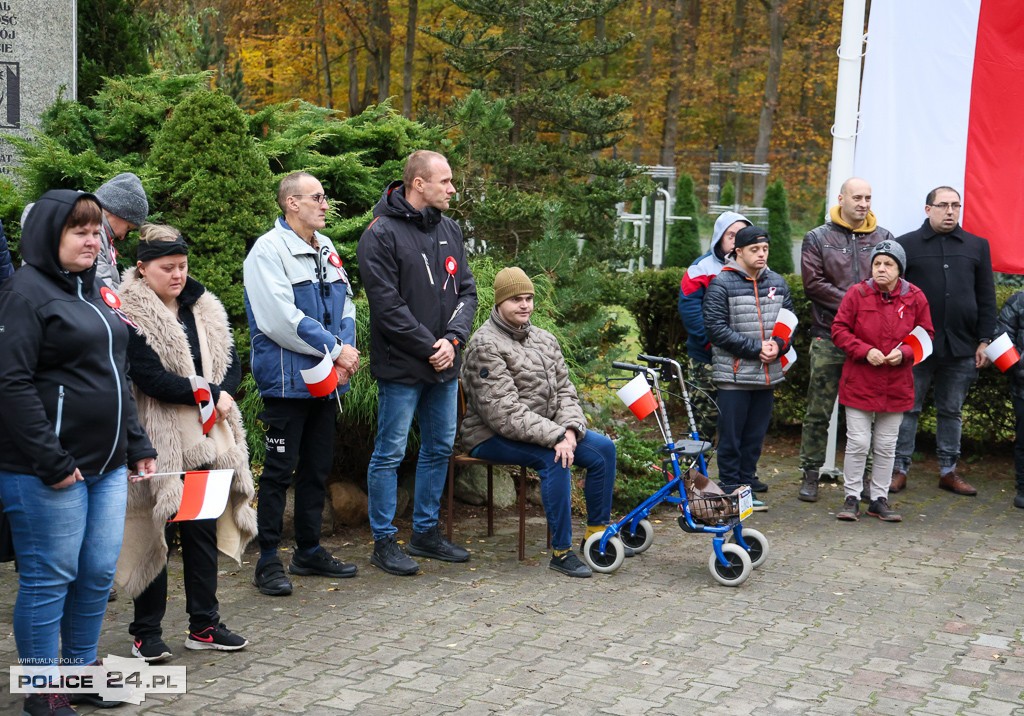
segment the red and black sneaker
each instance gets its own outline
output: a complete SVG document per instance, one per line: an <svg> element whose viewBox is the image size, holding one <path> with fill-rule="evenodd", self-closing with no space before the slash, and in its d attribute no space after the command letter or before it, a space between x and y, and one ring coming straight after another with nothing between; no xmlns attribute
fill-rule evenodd
<svg viewBox="0 0 1024 716"><path fill-rule="evenodd" d="M132 652L133 656L140 658L149 663L162 661L172 656L172 652L159 636L136 636L133 642Z"/></svg>
<svg viewBox="0 0 1024 716"><path fill-rule="evenodd" d="M222 622L205 628L197 632L189 632L185 644L186 648L194 650L210 650L233 651L241 649L248 645L247 640L231 632Z"/></svg>

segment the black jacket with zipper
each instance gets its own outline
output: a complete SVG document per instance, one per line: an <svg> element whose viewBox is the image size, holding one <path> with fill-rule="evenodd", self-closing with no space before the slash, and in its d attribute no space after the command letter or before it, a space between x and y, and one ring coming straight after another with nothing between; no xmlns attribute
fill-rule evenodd
<svg viewBox="0 0 1024 716"><path fill-rule="evenodd" d="M407 384L445 382L458 379L463 347L470 334L477 305L476 285L466 259L461 230L457 223L431 206L417 211L406 200L402 182L392 182L374 208L375 218L360 238L357 250L359 269L368 300L370 315L371 372L376 379ZM436 373L428 360L437 350L432 346L439 338L446 338L455 345L456 354L453 367ZM445 269L449 262L455 262L451 273Z"/></svg>
<svg viewBox="0 0 1024 716"><path fill-rule="evenodd" d="M62 228L76 200L87 195L65 189L45 193L34 207L23 230L21 248L24 264L2 287L0 299L0 470L38 476L47 485L57 484L79 468L83 476L100 474L157 454L139 423L127 378L126 358L129 330L123 318L103 300L94 267L74 274L61 268L58 252Z"/></svg>

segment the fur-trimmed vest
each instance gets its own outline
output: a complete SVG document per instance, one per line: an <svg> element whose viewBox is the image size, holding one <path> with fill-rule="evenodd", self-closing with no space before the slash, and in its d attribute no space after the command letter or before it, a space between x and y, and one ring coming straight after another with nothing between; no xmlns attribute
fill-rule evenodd
<svg viewBox="0 0 1024 716"><path fill-rule="evenodd" d="M156 400L134 388L140 421L158 452L156 472L178 472L206 466L210 469L234 469L234 474L227 506L217 523L218 549L239 563L245 547L256 535L256 514L251 505L254 490L241 414L234 403L225 420L218 421L208 435L203 435L196 406L175 405ZM167 548L164 530L166 522L178 512L184 483L175 475L129 483L124 540L117 567L116 582L133 599L149 585L166 564ZM171 313L133 267L124 272L120 290L123 311L138 325L138 332L159 357L166 371L186 378L196 373L187 338ZM199 337L203 376L211 383L220 385L230 364L232 337L227 316L221 302L206 290L191 307Z"/></svg>

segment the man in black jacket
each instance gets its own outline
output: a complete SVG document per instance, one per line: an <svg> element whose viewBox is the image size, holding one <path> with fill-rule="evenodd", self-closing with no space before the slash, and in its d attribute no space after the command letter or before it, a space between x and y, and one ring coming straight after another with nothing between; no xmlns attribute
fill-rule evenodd
<svg viewBox="0 0 1024 716"><path fill-rule="evenodd" d="M401 182L390 183L374 210L375 218L359 240L357 255L369 306L371 337L371 372L379 383L378 430L368 470L368 511L375 544L370 563L396 576L416 574L420 567L397 545L393 523L397 499L397 469L404 456L412 419L416 416L420 430L421 445L416 470L412 536L407 549L413 555L454 562L468 561L470 552L447 541L437 528L438 512L457 426L457 392L462 348L470 334L477 305L476 285L467 263L460 226L442 214L455 191L449 164L441 154L422 150L408 156Z"/></svg>
<svg viewBox="0 0 1024 716"><path fill-rule="evenodd" d="M963 495L973 496L978 492L955 471L960 452L962 404L980 369L989 363L983 351L992 340L996 319L994 280L988 240L964 231L959 224L961 197L955 189L944 185L931 191L925 200L927 218L920 228L896 239L904 247L907 258L906 279L923 290L928 300L935 332L932 356L914 367L915 400L914 409L905 413L899 433L891 492L903 490L914 449L919 416L929 387L934 386L937 416L936 451L940 469L939 487Z"/></svg>

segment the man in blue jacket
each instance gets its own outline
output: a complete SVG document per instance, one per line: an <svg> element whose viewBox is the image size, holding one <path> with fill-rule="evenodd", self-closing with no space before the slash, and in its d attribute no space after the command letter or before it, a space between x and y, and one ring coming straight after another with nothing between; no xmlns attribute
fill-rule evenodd
<svg viewBox="0 0 1024 716"><path fill-rule="evenodd" d="M357 256L370 311L371 369L379 388L378 430L367 476L370 525L375 542L371 564L394 575L414 575L420 568L396 543L393 521L396 509L397 469L405 454L408 436L414 416L418 420L421 442L416 469L412 536L407 549L413 555L452 562L468 561L470 552L445 540L437 526L439 507L457 426L457 397L462 348L469 337L477 304L476 285L467 261L461 230L456 222L442 214L455 191L448 161L438 153L422 150L408 156L401 181L391 183L374 209L375 218L359 240Z"/></svg>
<svg viewBox="0 0 1024 716"><path fill-rule="evenodd" d="M356 575L357 566L339 561L319 545L326 479L332 465L336 420L334 396L313 397L299 371L317 366L328 351L339 377L338 392L345 392L360 363L355 344L355 311L350 283L331 241L317 231L325 226L328 199L320 182L307 172L295 172L281 179L277 200L284 215L278 218L273 228L257 240L243 264L246 310L251 336L252 371L265 405L261 418L266 427L266 456L258 490L257 523L261 554L253 581L261 593L274 596L289 595L293 589L278 556L286 494L294 472L296 548L288 570L293 574L344 578Z"/></svg>

